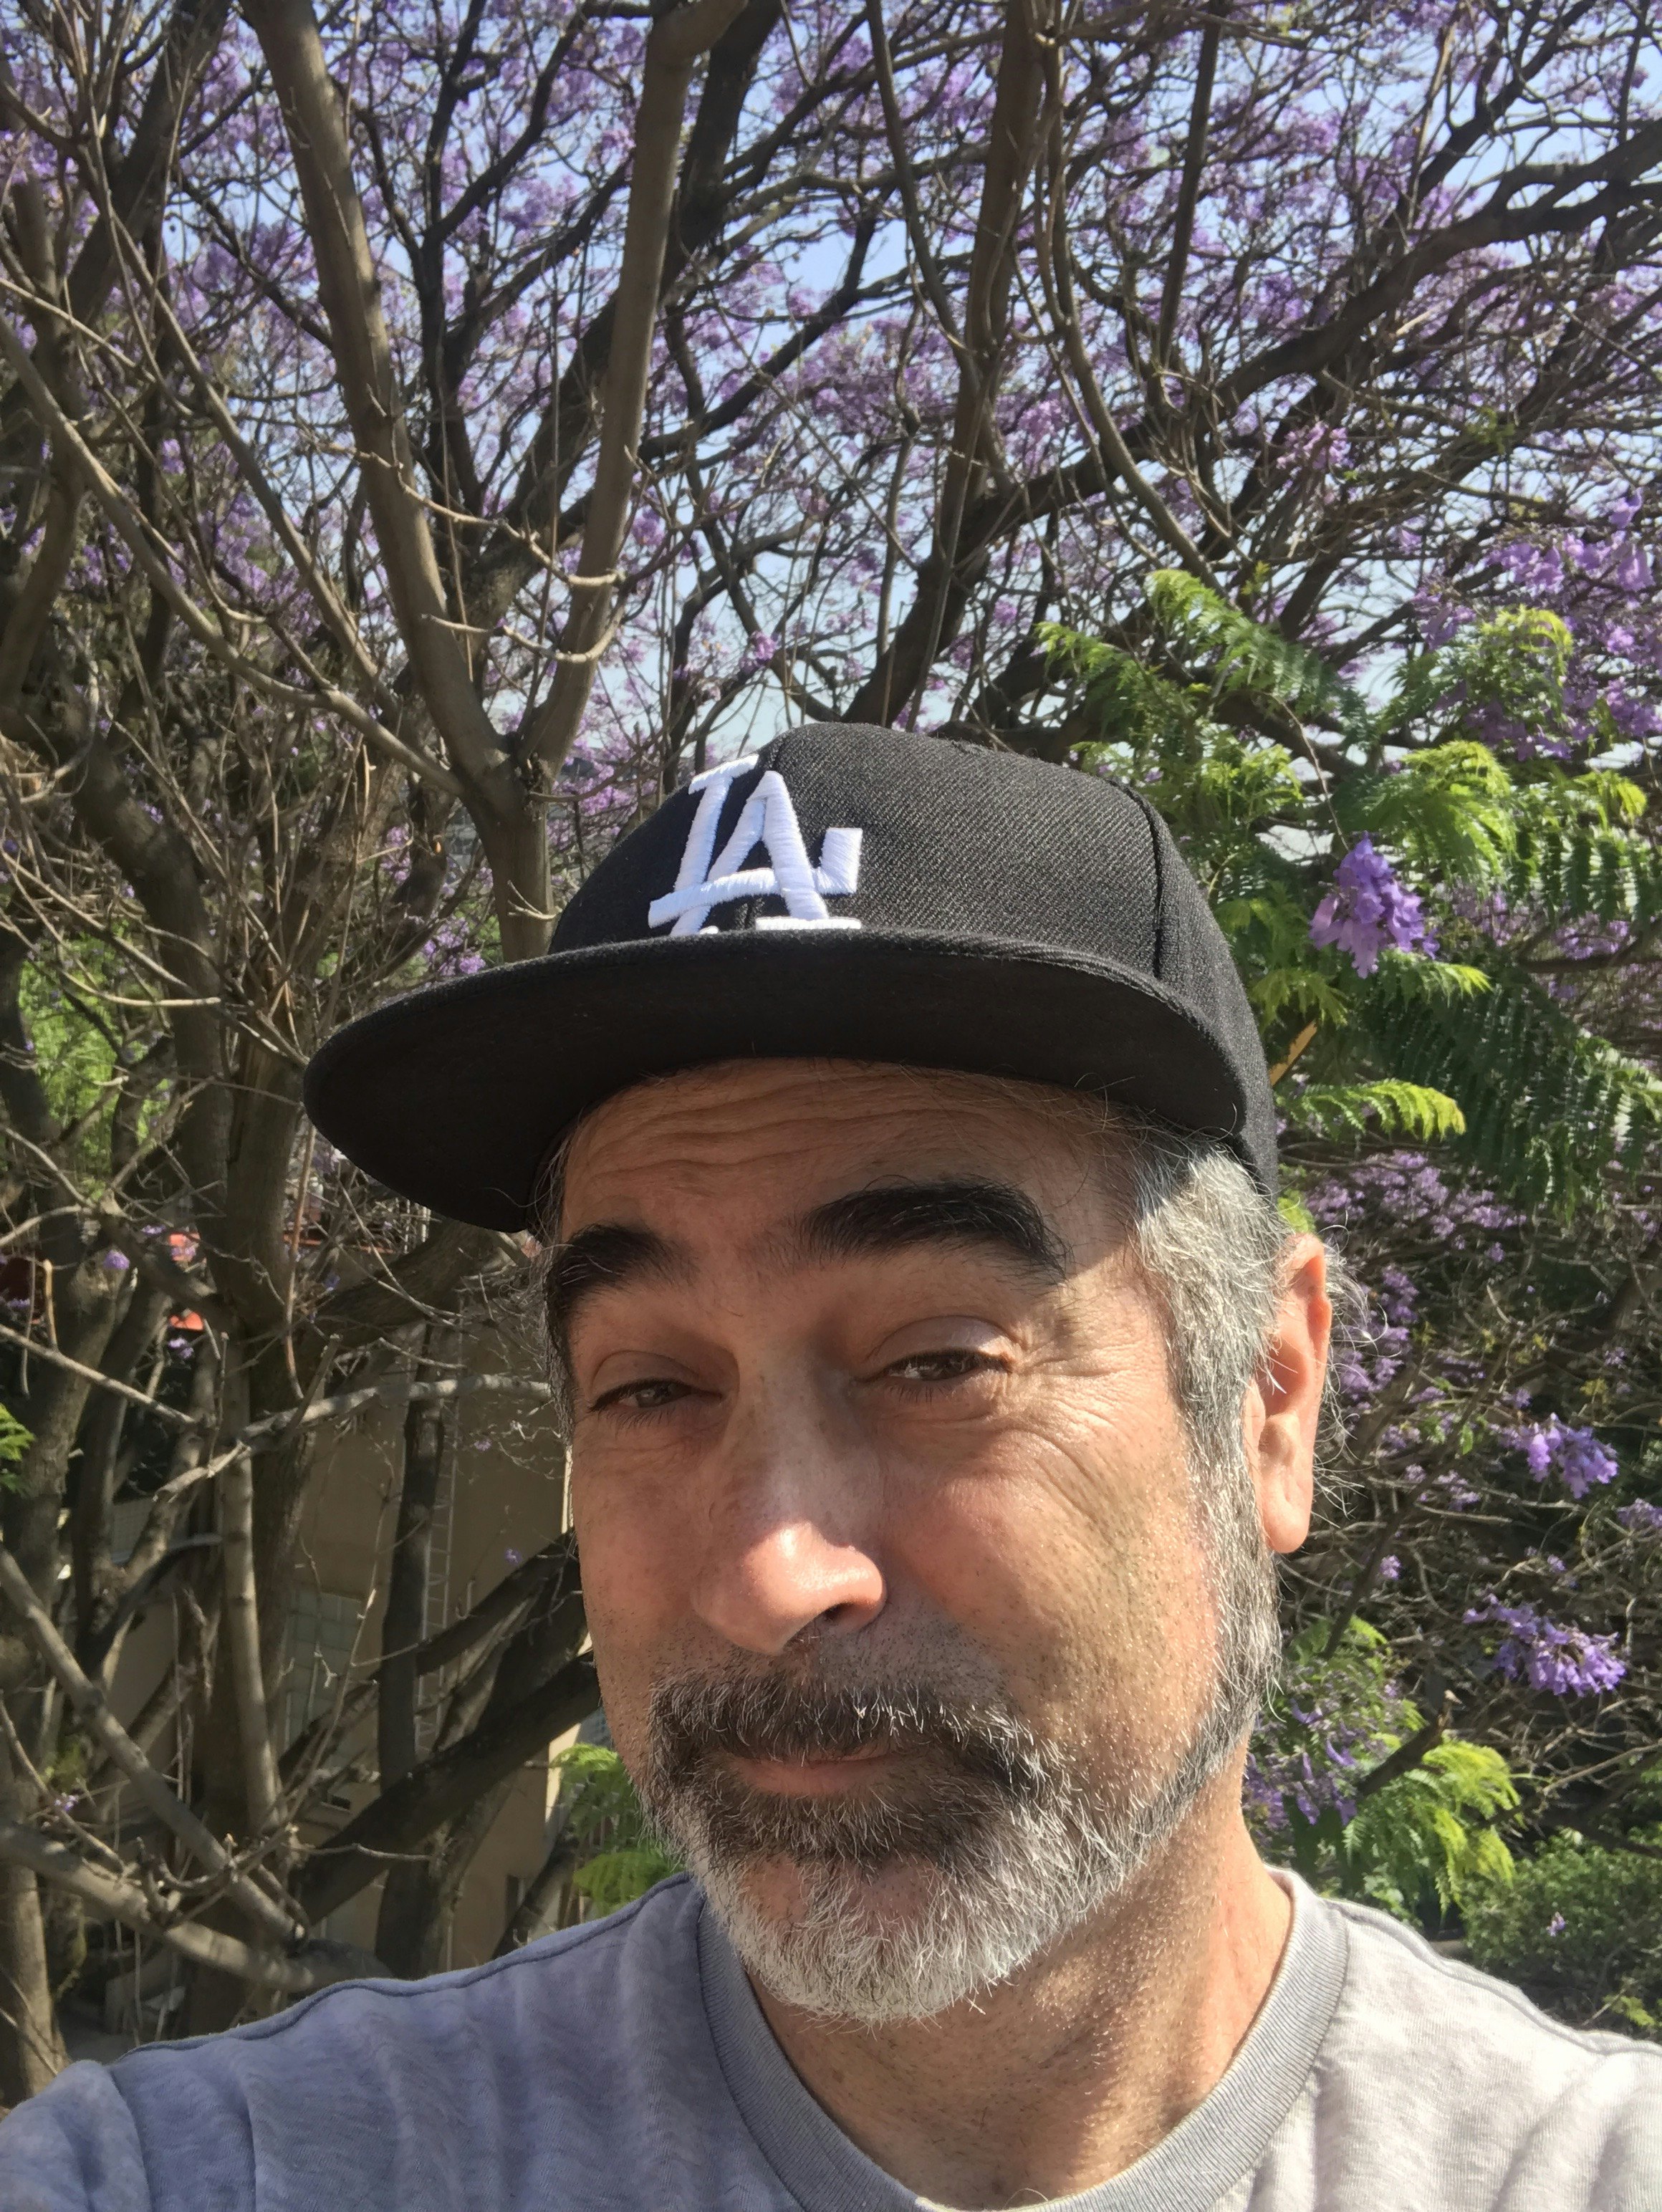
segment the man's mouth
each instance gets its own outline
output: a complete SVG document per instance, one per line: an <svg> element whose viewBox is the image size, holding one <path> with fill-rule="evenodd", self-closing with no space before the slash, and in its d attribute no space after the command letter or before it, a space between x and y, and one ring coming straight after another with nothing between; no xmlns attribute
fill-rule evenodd
<svg viewBox="0 0 1662 2212"><path fill-rule="evenodd" d="M845 1753L790 1758L728 1754L729 1764L750 1787L767 1794L807 1797L835 1796L862 1788L889 1770L899 1755L890 1745L879 1743Z"/></svg>

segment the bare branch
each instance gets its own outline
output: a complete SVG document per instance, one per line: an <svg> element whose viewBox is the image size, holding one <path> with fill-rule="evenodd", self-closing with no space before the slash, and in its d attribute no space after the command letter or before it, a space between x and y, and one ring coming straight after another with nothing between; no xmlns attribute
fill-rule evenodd
<svg viewBox="0 0 1662 2212"><path fill-rule="evenodd" d="M275 1830L279 1797L279 1785L269 1722L262 1665L253 1553L253 1483L252 1462L247 1453L237 1453L224 1469L219 1492L224 1590L223 1630L236 1708L250 1829L254 1837L265 1837Z"/></svg>
<svg viewBox="0 0 1662 2212"><path fill-rule="evenodd" d="M1036 150L1046 52L1055 51L1056 0L1008 0L990 134L966 296L953 434L931 549L919 575L917 597L891 646L849 708L849 720L882 723L912 702L929 674L964 585L964 546L965 510L995 472L997 440L992 409L1001 372L1014 268L1014 240Z"/></svg>
<svg viewBox="0 0 1662 2212"><path fill-rule="evenodd" d="M82 1899L96 1917L113 1919L168 1946L192 1962L228 1972L255 1986L295 1996L349 1978L384 1974L387 1969L371 1954L326 1939L308 1939L284 1954L262 1951L227 1933L188 1922L161 1919L141 1888L88 1864L72 1849L23 1824L0 1816L0 1858L26 1868Z"/></svg>
<svg viewBox="0 0 1662 2212"><path fill-rule="evenodd" d="M549 697L522 733L521 753L551 771L564 760L577 734L603 643L638 465L638 449L687 93L694 65L737 17L743 0L695 0L657 19L648 38L622 266L618 286L600 444L579 565Z"/></svg>
<svg viewBox="0 0 1662 2212"><path fill-rule="evenodd" d="M10 1551L0 1543L0 1589L22 1620L26 1631L63 1691L114 1765L126 1777L144 1804L204 1867L222 1877L229 1893L256 1923L286 1943L296 1934L296 1922L238 1869L226 1848L173 1791L117 1720L101 1690L83 1674Z"/></svg>
<svg viewBox="0 0 1662 2212"><path fill-rule="evenodd" d="M499 791L507 757L477 696L468 659L453 629L438 562L415 484L415 473L370 246L352 168L344 118L330 76L310 0L250 0L246 12L265 56L282 106L305 204L335 356L399 628L434 720L453 758L477 792Z"/></svg>
<svg viewBox="0 0 1662 2212"><path fill-rule="evenodd" d="M0 1340L19 1346L33 1358L39 1358L98 1389L113 1394L156 1416L170 1426L182 1429L196 1426L192 1417L127 1384L5 1325L0 1323Z"/></svg>

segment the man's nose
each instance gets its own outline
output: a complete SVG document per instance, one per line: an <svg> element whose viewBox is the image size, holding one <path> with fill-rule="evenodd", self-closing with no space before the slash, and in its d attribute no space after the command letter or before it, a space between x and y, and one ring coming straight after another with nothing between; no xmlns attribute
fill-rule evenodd
<svg viewBox="0 0 1662 2212"><path fill-rule="evenodd" d="M875 1479L855 1435L800 1381L741 1406L730 1426L719 1466L707 1470L712 1480L703 1553L692 1593L693 1609L719 1634L740 1649L775 1656L808 1629L850 1633L875 1619L886 1600L886 1579L877 1552Z"/></svg>

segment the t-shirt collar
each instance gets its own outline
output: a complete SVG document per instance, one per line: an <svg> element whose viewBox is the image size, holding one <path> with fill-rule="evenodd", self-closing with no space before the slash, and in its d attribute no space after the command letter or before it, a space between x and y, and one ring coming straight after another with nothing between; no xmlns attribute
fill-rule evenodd
<svg viewBox="0 0 1662 2212"><path fill-rule="evenodd" d="M1258 2015L1218 2085L1173 2130L1125 2171L1093 2188L1050 2204L1048 2212L1207 2212L1260 2161L1306 2087L1343 1987L1348 1947L1344 1920L1294 1875L1276 1873L1294 1908L1288 1943ZM703 2002L717 2055L732 2095L760 2151L806 2212L916 2212L927 2203L882 2172L849 2140L807 2089L772 2033L736 1954L707 1904L698 1919L698 1955Z"/></svg>

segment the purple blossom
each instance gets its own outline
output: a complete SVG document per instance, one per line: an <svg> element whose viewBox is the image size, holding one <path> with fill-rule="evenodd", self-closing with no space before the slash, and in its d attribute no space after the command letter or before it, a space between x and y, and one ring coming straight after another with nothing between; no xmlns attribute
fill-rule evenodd
<svg viewBox="0 0 1662 2212"><path fill-rule="evenodd" d="M1381 951L1389 945L1405 951L1418 948L1434 953L1437 945L1423 915L1419 894L1405 890L1397 880L1388 860L1375 849L1370 836L1364 835L1357 839L1335 871L1334 886L1322 898L1310 925L1310 939L1319 947L1336 944L1349 955L1359 975L1373 974Z"/></svg>
<svg viewBox="0 0 1662 2212"><path fill-rule="evenodd" d="M1498 557L1509 571L1514 586L1524 598L1534 601L1549 598L1562 589L1564 579L1564 555L1557 549L1520 542L1501 549Z"/></svg>
<svg viewBox="0 0 1662 2212"><path fill-rule="evenodd" d="M1463 1619L1470 1626L1496 1626L1504 1632L1490 1657L1494 1669L1509 1680L1525 1680L1531 1688L1560 1696L1595 1694L1613 1688L1626 1676L1626 1662L1616 1653L1614 1636L1595 1634L1575 1625L1554 1622L1529 1603L1507 1607L1492 1594L1479 1605L1468 1609Z"/></svg>
<svg viewBox="0 0 1662 2212"><path fill-rule="evenodd" d="M1630 594L1647 592L1652 588L1652 575L1645 551L1636 542L1630 538L1622 542L1611 572L1611 580L1617 587Z"/></svg>
<svg viewBox="0 0 1662 2212"><path fill-rule="evenodd" d="M1350 459L1348 433L1342 428L1319 422L1288 434L1282 447L1283 459L1294 469L1306 470L1322 477L1343 470Z"/></svg>
<svg viewBox="0 0 1662 2212"><path fill-rule="evenodd" d="M1267 1718L1254 1735L1244 1782L1244 1801L1258 1827L1272 1833L1286 1830L1291 1809L1312 1826L1330 1809L1348 1823L1356 1811L1353 1774L1376 1764L1399 1740L1395 1721L1402 1700L1394 1685L1385 1686L1384 1714L1361 1716L1345 1711L1338 1698L1312 1693L1306 1703L1290 1695L1285 1709L1292 1728Z"/></svg>
<svg viewBox="0 0 1662 2212"><path fill-rule="evenodd" d="M1568 1429L1555 1416L1513 1432L1507 1441L1524 1452L1533 1480L1542 1484L1555 1469L1570 1498L1580 1501L1593 1486L1610 1484L1619 1471L1617 1461L1598 1443L1590 1428Z"/></svg>
<svg viewBox="0 0 1662 2212"><path fill-rule="evenodd" d="M1647 1501L1641 1500L1618 1509L1615 1516L1618 1523L1630 1534L1638 1536L1653 1536L1662 1534L1662 1508Z"/></svg>

